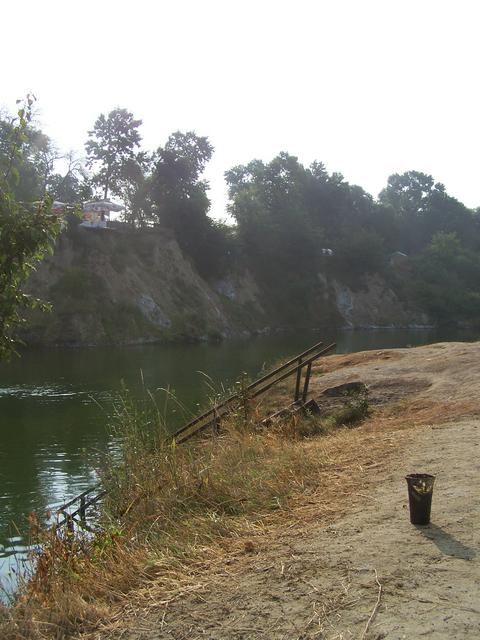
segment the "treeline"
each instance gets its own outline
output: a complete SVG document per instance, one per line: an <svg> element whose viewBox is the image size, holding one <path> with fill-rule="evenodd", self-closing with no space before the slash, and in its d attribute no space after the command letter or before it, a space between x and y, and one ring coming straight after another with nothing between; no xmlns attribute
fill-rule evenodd
<svg viewBox="0 0 480 640"><path fill-rule="evenodd" d="M480 319L480 212L468 208L447 193L445 187L426 174L414 171L392 176L376 200L359 186L351 185L338 173L329 174L322 163L316 162L306 167L288 153L281 153L268 164L258 160L230 169L225 175L229 190L228 212L235 224L218 223L209 217L208 185L201 177L213 153L211 141L192 132L175 132L153 152L141 149L140 121L125 109L116 109L107 115L100 115L86 139L84 160L72 154L62 154L45 134L30 124L26 132L25 151L22 163L15 167L19 177L14 188L16 197L26 201L41 199L46 193L63 202L81 202L92 197L119 198L125 206L124 220L133 227L158 226L171 229L183 251L205 278L218 278L232 270L248 266L267 293L268 302L287 318L300 305L307 309L313 296L319 296L321 279L319 273L337 278L354 288L364 286L367 274L380 273L406 301L428 312L432 318L445 322L461 319L470 321ZM6 145L12 124L5 114L0 120L0 169L8 155ZM401 271L391 268L391 256L399 252L406 255ZM55 170L59 164L66 167L62 174Z"/></svg>

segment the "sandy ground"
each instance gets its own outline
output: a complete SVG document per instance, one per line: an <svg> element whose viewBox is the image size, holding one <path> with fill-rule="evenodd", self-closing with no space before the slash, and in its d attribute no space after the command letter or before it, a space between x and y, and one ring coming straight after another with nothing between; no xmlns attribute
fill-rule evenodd
<svg viewBox="0 0 480 640"><path fill-rule="evenodd" d="M366 471L362 491L350 497L346 513L325 523L313 521L307 526L283 526L281 535L275 535L241 558L225 558L224 568L201 588L174 601L153 608L147 616L139 616L121 636L129 640L186 639L342 639L398 640L419 638L446 639L480 638L480 561L479 557L480 489L479 472L480 344L453 343L408 350L370 352L327 359L316 369L326 373L315 380L313 392L318 395L323 387L358 379L370 386L372 403L394 408L385 415L382 429L397 428L402 419L410 422L401 445L385 465L380 460ZM431 523L428 527L413 527L409 521L405 474L413 472L426 472L436 474Z"/></svg>

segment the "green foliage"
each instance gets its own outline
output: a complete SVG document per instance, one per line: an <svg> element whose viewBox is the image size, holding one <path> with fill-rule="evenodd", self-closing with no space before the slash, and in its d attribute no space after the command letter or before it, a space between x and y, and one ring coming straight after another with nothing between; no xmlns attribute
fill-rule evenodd
<svg viewBox="0 0 480 640"><path fill-rule="evenodd" d="M142 120L135 120L132 114L125 109L114 109L106 117L103 113L98 117L92 130L88 132L89 138L85 145L87 153L87 167L97 167L97 171L93 177L93 183L103 189L103 198L107 199L109 191L116 195L121 195L123 183L131 180L139 175L139 159L134 150L139 146L141 139L138 129Z"/></svg>
<svg viewBox="0 0 480 640"><path fill-rule="evenodd" d="M226 174L231 202L229 210L237 223L239 240L250 267L268 292L269 303L286 323L297 325L318 315L319 286L317 272L322 271L346 280L353 273L357 279L370 272L383 269L386 257L383 238L375 229L375 218L378 207L370 196L359 187L348 185L340 174L329 175L321 163L314 163L306 169L296 158L283 152L268 164L255 160L245 166L237 166Z"/></svg>
<svg viewBox="0 0 480 640"><path fill-rule="evenodd" d="M72 152L65 154L61 154L50 138L37 128L32 121L31 112L34 97L30 97L31 104L26 107L29 111L24 110L23 116L15 118L7 115L0 116L0 173L8 177L9 187L17 200L25 202L31 202L42 199L47 193L55 199L67 203L78 203L83 200L90 198L92 194L88 178L81 162ZM56 172L56 166L59 159L68 164L64 174ZM16 141L17 151L12 153L12 140Z"/></svg>
<svg viewBox="0 0 480 640"><path fill-rule="evenodd" d="M15 117L6 116L0 119L0 173L7 182L10 190L16 199L26 201L34 201L43 196L45 191L42 187L44 174L46 170L41 161L42 154L47 154L50 144L49 139L31 126L31 112L34 101L33 97L29 96L25 105L20 108Z"/></svg>
<svg viewBox="0 0 480 640"><path fill-rule="evenodd" d="M218 277L225 272L234 243L234 239L230 229L226 225L213 222L208 216L210 202L207 195L208 184L200 178L213 152L213 147L206 137L197 136L194 132L181 133L177 131L169 137L164 147L160 147L155 154L154 167L149 182L149 196L151 200L151 214L153 221L173 231L182 250L193 262L198 271L206 278Z"/></svg>
<svg viewBox="0 0 480 640"><path fill-rule="evenodd" d="M445 192L445 187L426 174L414 171L392 175L377 202L360 187L348 184L339 173L329 175L321 163L314 162L308 169L287 153L282 153L267 164L256 159L247 165L235 167L226 174L230 198L229 210L237 223L238 237L249 264L285 320L293 321L289 309L301 307L308 316L310 302L318 287L314 276L317 271L336 277L354 288L364 286L366 274L387 274L388 254L397 251L423 255L418 262L414 287L416 304L425 309L435 318L444 319L450 312L472 317L477 313L477 297L472 282L476 275L476 255L480 248L480 217ZM450 257L453 249L437 237L429 251L424 250L438 233L445 234L455 233L463 249L453 262ZM408 300L412 301L412 292L399 283ZM283 311L279 303L283 298L286 304ZM398 284L399 276L390 281Z"/></svg>
<svg viewBox="0 0 480 640"><path fill-rule="evenodd" d="M418 304L425 308L430 314L441 322L454 322L460 319L478 321L480 314L480 293L477 286L480 281L480 254L464 247L455 233L440 233L435 235L430 243L419 255L415 261L415 271L413 277L413 292Z"/></svg>
<svg viewBox="0 0 480 640"><path fill-rule="evenodd" d="M444 185L440 183L435 183L432 176L416 171L410 171L401 175L395 174L389 177L387 186L379 195L379 201L392 211L397 220L398 242L397 249L409 252L417 252L427 245L435 233L442 232L455 232L467 244L471 242L472 234L478 237L478 226L471 211L455 199L447 194Z"/></svg>
<svg viewBox="0 0 480 640"><path fill-rule="evenodd" d="M351 426L360 423L368 417L370 410L368 399L364 394L360 394L346 401L344 406L333 414L332 419L334 422L335 426L344 426L346 425Z"/></svg>
<svg viewBox="0 0 480 640"><path fill-rule="evenodd" d="M399 216L403 216L412 220L424 214L428 211L430 199L433 193L438 192L445 193L445 188L441 183L435 184L432 176L416 171L409 171L401 175L399 174L392 174L388 179L387 187L380 193L379 198L382 203L392 206Z"/></svg>
<svg viewBox="0 0 480 640"><path fill-rule="evenodd" d="M347 280L351 280L360 274L369 273L380 273L384 270L385 264L385 257L384 242L380 235L374 231L360 230L360 231L339 241L334 258L334 263L337 269Z"/></svg>
<svg viewBox="0 0 480 640"><path fill-rule="evenodd" d="M27 205L18 201L14 193L14 188L21 177L20 171L24 154L24 146L28 139L26 131L31 115L34 98L28 96L25 103L18 111L18 118L12 122L8 142L3 147L4 153L0 173L0 359L8 358L15 350L14 330L24 322L23 312L25 309L46 308L45 303L22 292L22 286L38 263L48 253L52 253L55 240L61 228L61 220L51 212L51 199L47 196L38 204Z"/></svg>

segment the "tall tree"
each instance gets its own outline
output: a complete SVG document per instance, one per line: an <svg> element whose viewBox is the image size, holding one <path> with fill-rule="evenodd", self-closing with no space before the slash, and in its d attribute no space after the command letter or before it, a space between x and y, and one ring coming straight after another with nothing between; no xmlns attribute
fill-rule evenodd
<svg viewBox="0 0 480 640"><path fill-rule="evenodd" d="M457 233L459 238L468 246L474 242L473 238L477 235L477 227L473 212L447 193L444 185L435 182L432 176L416 171L409 171L402 174L395 174L389 177L387 186L379 195L380 202L394 211L395 215L400 223L401 231L398 238L403 244L405 249L411 252L417 252L427 245L436 233Z"/></svg>
<svg viewBox="0 0 480 640"><path fill-rule="evenodd" d="M170 135L164 147L159 147L156 153L154 168L152 178L152 191L155 201L155 210L158 221L164 225L173 229L180 229L185 221L183 218L188 215L184 209L187 202L195 202L195 207L198 217L205 216L210 204L207 196L208 184L200 178L213 152L213 147L206 137L197 136L193 131L183 133L178 131Z"/></svg>
<svg viewBox="0 0 480 640"><path fill-rule="evenodd" d="M22 286L36 265L52 249L61 227L61 220L51 212L51 200L47 197L38 205L28 205L18 201L14 193L14 188L18 182L25 152L25 146L28 141L27 129L31 119L31 112L34 99L28 95L26 102L18 111L17 119L12 121L9 136L4 145L5 152L0 173L0 360L9 357L15 350L15 330L24 320L22 310L37 307L43 303L22 292Z"/></svg>
<svg viewBox="0 0 480 640"><path fill-rule="evenodd" d="M220 232L213 224L207 214L210 206L210 201L207 194L209 184L200 178L213 152L213 148L208 139L197 135L193 132L175 132L168 139L164 147L160 147L156 153L152 175L150 181L150 189L152 204L152 212L155 222L172 229L182 250L191 257L199 271L206 275L210 275L212 270L212 248L213 238L217 238Z"/></svg>
<svg viewBox="0 0 480 640"><path fill-rule="evenodd" d="M392 206L395 211L400 215L405 217L411 221L421 216L427 211L432 194L436 191L445 192L445 187L440 183L435 184L433 177L424 173L416 171L409 171L402 174L393 174L388 179L387 187L379 193L379 199L381 203Z"/></svg>
<svg viewBox="0 0 480 640"><path fill-rule="evenodd" d="M141 137L138 129L143 121L134 119L133 114L126 110L117 108L113 110L106 117L103 113L98 117L92 130L88 132L89 138L85 145L87 153L87 168L97 167L97 170L93 177L93 182L103 190L103 196L106 200L110 191L116 195L120 195L122 183L127 176L132 164L137 162L136 148L140 145Z"/></svg>
<svg viewBox="0 0 480 640"><path fill-rule="evenodd" d="M54 163L61 156L49 137L33 125L30 118L21 136L21 157L11 157L11 140L17 136L16 131L17 124L14 118L6 115L0 119L0 171L10 164L10 175L17 177L11 187L16 197L23 201L30 202L40 199L45 195L50 177L53 171Z"/></svg>
<svg viewBox="0 0 480 640"><path fill-rule="evenodd" d="M318 239L316 232L308 220L307 187L310 176L309 172L299 163L297 158L283 152L267 164L255 159L246 166L238 166L227 172L226 176L231 202L229 210L238 223L239 236L250 259L257 262L262 272L271 271L271 279L276 280L279 272L305 271L313 267L314 246Z"/></svg>

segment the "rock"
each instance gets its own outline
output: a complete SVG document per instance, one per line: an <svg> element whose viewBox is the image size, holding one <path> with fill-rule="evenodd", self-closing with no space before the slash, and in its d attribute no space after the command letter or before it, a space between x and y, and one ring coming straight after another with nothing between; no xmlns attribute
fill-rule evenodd
<svg viewBox="0 0 480 640"><path fill-rule="evenodd" d="M137 303L138 307L143 315L153 324L162 328L168 328L172 325L170 319L165 315L161 309L150 296L143 294L138 297Z"/></svg>
<svg viewBox="0 0 480 640"><path fill-rule="evenodd" d="M368 388L364 383L360 381L354 381L327 388L322 391L321 395L325 396L334 397L339 397L349 395L357 395L361 393L368 393Z"/></svg>

